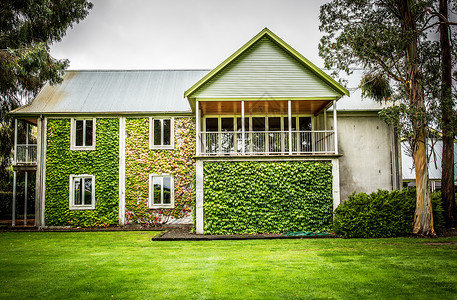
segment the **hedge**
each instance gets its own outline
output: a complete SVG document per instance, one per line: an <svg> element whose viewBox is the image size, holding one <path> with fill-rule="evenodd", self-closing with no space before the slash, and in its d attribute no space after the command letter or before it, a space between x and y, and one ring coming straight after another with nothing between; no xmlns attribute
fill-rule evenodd
<svg viewBox="0 0 457 300"><path fill-rule="evenodd" d="M382 190L371 194L361 193L350 195L348 199L336 208L333 227L335 233L346 238L363 238L390 237L403 236L412 234L412 224L414 216L416 201L416 191L412 188L405 188L401 190L388 191ZM435 229L443 228L443 216L441 204L441 197L440 193L432 193L432 206L434 217Z"/></svg>

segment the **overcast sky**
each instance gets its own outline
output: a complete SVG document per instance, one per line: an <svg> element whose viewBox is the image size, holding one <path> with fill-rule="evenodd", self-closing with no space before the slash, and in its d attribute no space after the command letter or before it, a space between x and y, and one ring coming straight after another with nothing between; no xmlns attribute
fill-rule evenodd
<svg viewBox="0 0 457 300"><path fill-rule="evenodd" d="M318 55L318 45L321 34L318 29L319 23L319 7L327 1L321 0L233 0L229 1L207 0L92 0L94 6L85 20L70 29L62 41L52 46L51 53L55 58L68 58L72 69L213 69L264 28L267 27L273 32L319 67L323 67L323 62Z"/></svg>

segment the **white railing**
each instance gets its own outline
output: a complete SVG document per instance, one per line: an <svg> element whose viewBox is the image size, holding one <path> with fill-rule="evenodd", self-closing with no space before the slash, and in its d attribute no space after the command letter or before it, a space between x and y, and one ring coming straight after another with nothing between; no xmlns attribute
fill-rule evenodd
<svg viewBox="0 0 457 300"><path fill-rule="evenodd" d="M200 132L199 136L201 148L201 155L219 155L230 154L237 155L270 154L319 154L317 153L328 154L335 153L335 139L333 130L329 131L291 131L292 138L291 151L289 151L289 131L245 131L243 140L242 132L227 131L219 132Z"/></svg>
<svg viewBox="0 0 457 300"><path fill-rule="evenodd" d="M37 145L35 144L17 144L16 147L16 152L15 157L17 165L18 164L36 164L37 160Z"/></svg>

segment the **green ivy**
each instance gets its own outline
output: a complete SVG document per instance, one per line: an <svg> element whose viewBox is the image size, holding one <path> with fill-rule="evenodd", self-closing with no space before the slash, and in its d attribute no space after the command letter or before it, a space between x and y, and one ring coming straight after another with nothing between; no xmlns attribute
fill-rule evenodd
<svg viewBox="0 0 457 300"><path fill-rule="evenodd" d="M132 118L126 120L126 220L127 224L135 223L150 226L160 223L166 223L170 217L179 218L190 215L192 208L193 180L195 169L195 123L195 119L188 118L175 118L175 148L167 150L149 150L149 118ZM174 209L148 209L149 187L149 174L172 174L174 181Z"/></svg>
<svg viewBox="0 0 457 300"><path fill-rule="evenodd" d="M327 231L331 228L333 200L332 195L332 165L328 162L305 162L301 161L285 162L242 162L218 161L218 162L204 162L204 196L205 234L259 233L282 233L294 231Z"/></svg>
<svg viewBox="0 0 457 300"><path fill-rule="evenodd" d="M119 120L115 118L96 119L96 150L70 151L70 130L71 124L70 119L48 119L46 166L46 188L45 221L46 225L61 226L69 225L86 227L93 226L106 226L118 224L119 198L118 194L119 178ZM69 180L70 174L91 174L95 176L95 194L96 204L94 210L69 210Z"/></svg>

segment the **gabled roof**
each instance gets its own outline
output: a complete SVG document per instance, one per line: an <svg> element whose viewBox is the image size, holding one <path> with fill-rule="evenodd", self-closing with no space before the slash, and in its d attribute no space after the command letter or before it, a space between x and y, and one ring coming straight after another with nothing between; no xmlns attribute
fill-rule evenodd
<svg viewBox="0 0 457 300"><path fill-rule="evenodd" d="M296 60L307 69L309 70L321 80L337 92L340 96L347 95L349 96L349 91L311 62L286 43L267 28L265 28L258 34L249 41L218 66L201 79L184 93L184 97L191 98L194 93L219 75L230 65L241 56L250 50L257 42L266 37L272 41L285 52Z"/></svg>
<svg viewBox="0 0 457 300"><path fill-rule="evenodd" d="M48 84L44 86L32 103L10 112L17 116L31 116L53 114L98 114L102 113L123 114L150 113L190 114L192 109L181 93L210 70L87 70L85 71L66 71L61 84L52 86Z"/></svg>

